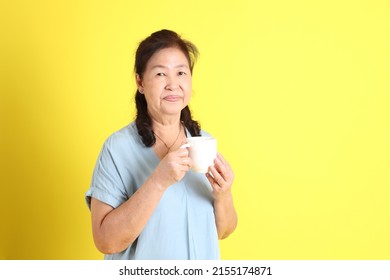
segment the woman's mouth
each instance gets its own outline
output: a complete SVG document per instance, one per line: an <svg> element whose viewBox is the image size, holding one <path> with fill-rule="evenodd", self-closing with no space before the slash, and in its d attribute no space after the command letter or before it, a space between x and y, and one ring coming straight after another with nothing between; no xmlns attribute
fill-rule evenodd
<svg viewBox="0 0 390 280"><path fill-rule="evenodd" d="M176 95L169 95L163 98L163 99L169 102L176 102L180 100L181 98L180 96Z"/></svg>

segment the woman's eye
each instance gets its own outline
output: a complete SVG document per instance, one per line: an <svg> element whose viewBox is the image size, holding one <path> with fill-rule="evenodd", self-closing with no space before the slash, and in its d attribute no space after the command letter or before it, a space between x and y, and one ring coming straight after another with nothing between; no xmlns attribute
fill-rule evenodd
<svg viewBox="0 0 390 280"><path fill-rule="evenodd" d="M157 76L165 76L165 74L163 73L157 73Z"/></svg>
<svg viewBox="0 0 390 280"><path fill-rule="evenodd" d="M177 74L182 75L186 75L186 72L181 71Z"/></svg>

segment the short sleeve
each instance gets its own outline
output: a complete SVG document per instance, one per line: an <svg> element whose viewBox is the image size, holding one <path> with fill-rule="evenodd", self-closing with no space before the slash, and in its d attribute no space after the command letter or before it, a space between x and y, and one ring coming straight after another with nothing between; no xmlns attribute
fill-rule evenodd
<svg viewBox="0 0 390 280"><path fill-rule="evenodd" d="M110 137L104 144L102 150L101 150L96 163L93 174L90 187L86 194L86 203L90 209L91 203L91 199L92 197L109 205L115 208L117 207L127 200L128 198L124 184L117 166L119 159L115 159L115 153L113 153L111 143Z"/></svg>

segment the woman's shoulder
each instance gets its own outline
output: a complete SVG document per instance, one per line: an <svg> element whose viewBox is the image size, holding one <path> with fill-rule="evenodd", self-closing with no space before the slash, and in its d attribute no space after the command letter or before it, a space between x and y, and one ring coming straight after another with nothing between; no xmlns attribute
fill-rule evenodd
<svg viewBox="0 0 390 280"><path fill-rule="evenodd" d="M139 138L137 129L134 122L131 122L131 123L114 132L106 139L105 144L105 145L115 149L123 147L136 146L140 145L140 140Z"/></svg>

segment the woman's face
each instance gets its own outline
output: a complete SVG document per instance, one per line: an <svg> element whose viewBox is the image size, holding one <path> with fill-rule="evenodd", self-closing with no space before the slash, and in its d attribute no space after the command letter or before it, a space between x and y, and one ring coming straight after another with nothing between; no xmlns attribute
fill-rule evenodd
<svg viewBox="0 0 390 280"><path fill-rule="evenodd" d="M155 53L149 60L142 78L137 74L136 78L139 91L144 94L148 105L148 111L151 116L155 118L160 118L166 116L171 116L180 115L182 109L188 105L192 90L192 76L187 58L181 50L177 48L165 48Z"/></svg>

